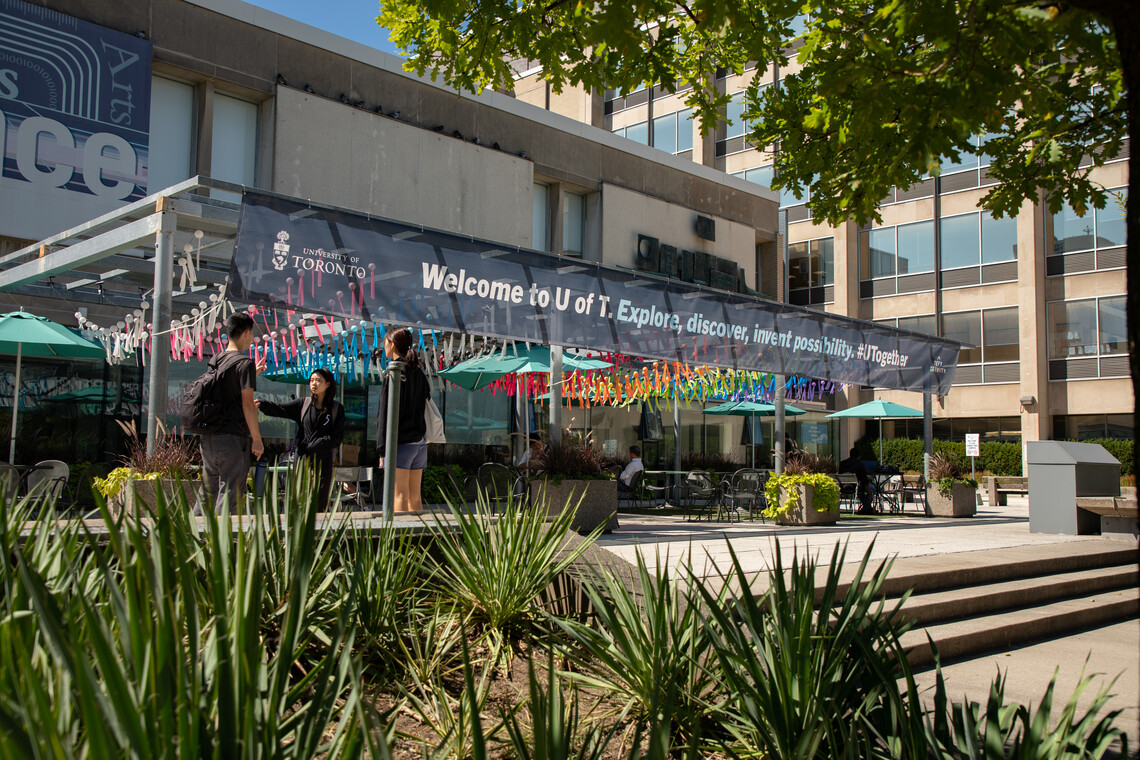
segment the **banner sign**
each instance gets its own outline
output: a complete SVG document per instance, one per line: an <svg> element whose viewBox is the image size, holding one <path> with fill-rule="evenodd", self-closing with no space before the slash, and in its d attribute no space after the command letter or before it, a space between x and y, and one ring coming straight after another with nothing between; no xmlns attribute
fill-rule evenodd
<svg viewBox="0 0 1140 760"><path fill-rule="evenodd" d="M145 197L148 156L152 43L19 0L0 0L0 154L3 162L0 182L6 183L5 194L13 190L12 182L28 183L50 197L40 199L48 203L60 199L52 193L75 193L115 201L132 201Z"/></svg>
<svg viewBox="0 0 1140 760"><path fill-rule="evenodd" d="M311 313L620 353L642 357L801 376L869 386L947 394L953 379L960 344L745 295L709 290L652 275L490 243L338 211L320 209L277 197L247 192L243 199L232 270L230 299Z"/></svg>

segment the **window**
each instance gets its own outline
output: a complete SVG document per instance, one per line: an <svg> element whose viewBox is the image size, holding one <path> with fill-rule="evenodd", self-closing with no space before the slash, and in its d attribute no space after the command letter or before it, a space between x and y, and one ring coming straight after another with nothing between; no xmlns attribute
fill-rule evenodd
<svg viewBox="0 0 1140 760"><path fill-rule="evenodd" d="M981 260L979 222L979 213L970 213L963 215L942 218L940 228L941 262L942 269L951 269L961 267L978 266Z"/></svg>
<svg viewBox="0 0 1140 760"><path fill-rule="evenodd" d="M563 255L581 258L584 250L585 226L585 199L583 195L564 191L562 208L563 218Z"/></svg>
<svg viewBox="0 0 1140 760"><path fill-rule="evenodd" d="M789 245L789 302L798 305L813 305L834 302L834 268L833 237L794 243Z"/></svg>
<svg viewBox="0 0 1140 760"><path fill-rule="evenodd" d="M649 145L648 134L648 122L640 122L625 127L613 129L613 134L626 138L643 145Z"/></svg>
<svg viewBox="0 0 1140 760"><path fill-rule="evenodd" d="M923 316L901 317L897 319L897 328L927 335L936 335L936 317L933 315L921 315Z"/></svg>
<svg viewBox="0 0 1140 760"><path fill-rule="evenodd" d="M215 92L213 102L213 119L211 165L211 174L213 178L249 186L256 186L258 108L256 104L240 100Z"/></svg>
<svg viewBox="0 0 1140 760"><path fill-rule="evenodd" d="M980 364L982 360L981 319L981 312L977 311L946 314L942 315L943 336L951 340L957 341L963 344L958 359L958 365Z"/></svg>
<svg viewBox="0 0 1140 760"><path fill-rule="evenodd" d="M193 86L160 77L152 77L149 154L147 176L147 193L154 193L191 177L194 173L194 149L196 140L195 119L196 114L195 91Z"/></svg>
<svg viewBox="0 0 1140 760"><path fill-rule="evenodd" d="M897 270L899 275L933 271L934 255L933 220L897 226L897 252L898 259Z"/></svg>
<svg viewBox="0 0 1140 760"><path fill-rule="evenodd" d="M1017 259L1017 219L1009 218L997 219L984 212L972 212L965 214L945 217L940 221L941 279L943 288L967 287L987 283L1017 280L1017 266L1009 264Z"/></svg>
<svg viewBox="0 0 1140 760"><path fill-rule="evenodd" d="M982 264L988 264L1017 260L1017 219L1012 217L998 218L981 212L982 258Z"/></svg>
<svg viewBox="0 0 1140 760"><path fill-rule="evenodd" d="M550 251L549 186L539 183L534 183L533 190L532 233L532 246L535 250L544 251Z"/></svg>
<svg viewBox="0 0 1140 760"><path fill-rule="evenodd" d="M732 95L730 100L726 107L725 139L744 136L748 130L748 125L743 115L745 107L745 91L741 91Z"/></svg>
<svg viewBox="0 0 1140 760"><path fill-rule="evenodd" d="M959 355L958 368L954 381L957 386L983 383L1012 383L1020 381L1018 307L1002 308L944 314L942 318L943 336L963 344Z"/></svg>
<svg viewBox="0 0 1140 760"><path fill-rule="evenodd" d="M1060 275L1102 269L1119 268L1125 265L1126 232L1122 205L1127 202L1127 188L1118 188L1109 191L1111 195L1104 209L1092 210L1080 217L1067 202L1052 218L1053 240L1053 250L1047 261L1047 275Z"/></svg>
<svg viewBox="0 0 1140 760"><path fill-rule="evenodd" d="M1125 314L1125 295L1058 302L1047 304L1049 367L1049 380L1070 380L1103 377L1126 377L1129 373L1127 350L1127 324Z"/></svg>
<svg viewBox="0 0 1140 760"><path fill-rule="evenodd" d="M750 182L770 188L774 175L774 165L766 165L757 167L734 173L733 176L737 176Z"/></svg>
<svg viewBox="0 0 1140 760"><path fill-rule="evenodd" d="M934 222L929 220L910 224L865 230L860 233L860 279L867 285L867 281L897 278L896 282L889 282L872 287L861 287L861 297L866 298L875 295L887 295L899 292L913 292L933 289L933 276L919 277L907 277L911 275L932 273L934 258Z"/></svg>
<svg viewBox="0 0 1140 760"><path fill-rule="evenodd" d="M1017 362L1019 358L1019 343L1018 310L1013 308L983 310L983 361L987 363L994 362Z"/></svg>
<svg viewBox="0 0 1140 760"><path fill-rule="evenodd" d="M653 147L675 154L692 150L693 144L693 129L691 108L659 117L653 119Z"/></svg>

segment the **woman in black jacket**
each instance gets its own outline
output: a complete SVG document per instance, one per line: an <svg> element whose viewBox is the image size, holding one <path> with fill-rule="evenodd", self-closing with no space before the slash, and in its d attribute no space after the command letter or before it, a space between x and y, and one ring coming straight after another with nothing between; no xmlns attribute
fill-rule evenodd
<svg viewBox="0 0 1140 760"><path fill-rule="evenodd" d="M268 416L290 419L299 424L294 441L294 451L298 457L306 457L317 471L319 479L318 505L322 511L327 507L331 488L334 452L340 445L344 437L345 418L342 405L335 400L337 385L335 378L328 370L321 368L313 371L309 377L310 396L281 404L266 400L255 401L260 411Z"/></svg>
<svg viewBox="0 0 1140 760"><path fill-rule="evenodd" d="M387 359L403 361L408 366L401 387L396 458L395 497L394 512L422 512L421 488L422 475L427 463L425 408L430 392L428 381L422 370L419 355L412 347L412 333L406 328L400 328L385 336L384 348ZM380 393L378 416L377 445L380 469L384 467L388 410L388 380L386 375Z"/></svg>

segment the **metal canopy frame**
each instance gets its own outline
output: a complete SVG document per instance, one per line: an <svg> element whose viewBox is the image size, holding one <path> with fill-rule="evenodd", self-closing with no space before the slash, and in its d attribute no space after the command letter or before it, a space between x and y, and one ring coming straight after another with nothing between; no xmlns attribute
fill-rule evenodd
<svg viewBox="0 0 1140 760"><path fill-rule="evenodd" d="M240 196L247 187L198 175L111 212L100 216L0 258L0 292L37 286L47 280L73 298L85 288L112 278L137 285L142 292L150 292L153 302L152 325L169 325L176 306L180 315L188 314L198 301L195 290L174 293L173 282L177 239L201 241L208 234L210 238L197 278L218 284L228 278L241 208L241 204L210 196L212 191ZM165 415L171 353L167 342L153 340L150 367L147 441L148 451L155 444L158 420ZM351 209L307 201L311 206L357 214ZM902 335L930 338L910 331L874 325L878 329L889 329ZM856 325L872 323L840 315L831 315ZM778 384L776 404L782 413L783 387ZM187 251L194 246L187 241L181 251ZM928 410L931 394L924 394ZM552 412L561 406L552 402ZM778 427L784 415L777 414Z"/></svg>

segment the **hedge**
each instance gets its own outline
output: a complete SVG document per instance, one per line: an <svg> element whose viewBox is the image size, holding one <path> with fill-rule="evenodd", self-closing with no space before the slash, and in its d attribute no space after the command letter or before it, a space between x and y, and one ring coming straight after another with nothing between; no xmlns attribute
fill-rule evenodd
<svg viewBox="0 0 1140 760"><path fill-rule="evenodd" d="M454 504L462 502L462 490L466 474L465 470L457 464L447 464L443 465L430 465L424 470L421 485L422 502L426 504L440 504L448 501Z"/></svg>
<svg viewBox="0 0 1140 760"><path fill-rule="evenodd" d="M1003 476L1022 476L1022 448L1019 442L980 442L980 454L976 459L976 471ZM882 464L895 466L904 471L921 472L923 468L923 441L919 439L892 438L882 440ZM1121 463L1121 475L1134 474L1134 441L1129 439L1096 439L1081 442L1100 444ZM934 439L933 452L947 454L965 474L970 471L970 459L966 456L964 442ZM877 439L865 439L857 442L856 447L865 460L874 461L878 459L879 443Z"/></svg>

